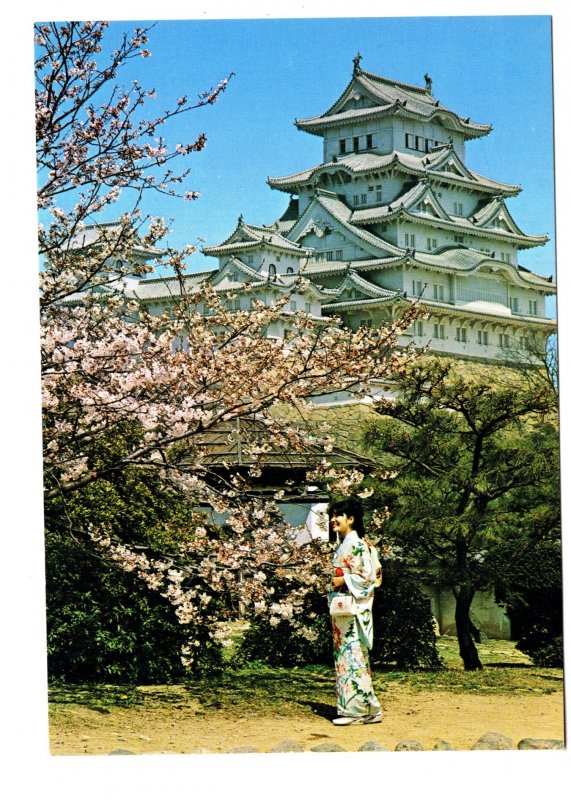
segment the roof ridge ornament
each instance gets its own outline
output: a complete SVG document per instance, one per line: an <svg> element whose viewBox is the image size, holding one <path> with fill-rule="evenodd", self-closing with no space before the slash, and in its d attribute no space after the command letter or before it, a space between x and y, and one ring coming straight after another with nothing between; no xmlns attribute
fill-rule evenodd
<svg viewBox="0 0 571 800"><path fill-rule="evenodd" d="M425 72L424 78L426 86L426 92L431 95L432 95L432 79L427 72L426 74Z"/></svg>
<svg viewBox="0 0 571 800"><path fill-rule="evenodd" d="M354 59L353 60L353 76L357 76L361 74L362 71L360 67L360 63L362 59L362 55L358 52Z"/></svg>

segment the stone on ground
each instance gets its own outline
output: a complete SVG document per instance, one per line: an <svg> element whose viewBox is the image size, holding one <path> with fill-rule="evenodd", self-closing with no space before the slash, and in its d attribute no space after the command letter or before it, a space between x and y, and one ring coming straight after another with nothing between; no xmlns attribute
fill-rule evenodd
<svg viewBox="0 0 571 800"><path fill-rule="evenodd" d="M515 745L512 739L502 734L493 732L489 732L481 736L471 748L473 750L511 750L515 749Z"/></svg>

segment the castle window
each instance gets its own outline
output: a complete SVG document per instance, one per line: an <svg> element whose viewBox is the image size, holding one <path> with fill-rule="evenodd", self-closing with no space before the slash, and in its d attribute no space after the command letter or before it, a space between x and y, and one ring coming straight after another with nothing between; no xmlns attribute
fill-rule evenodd
<svg viewBox="0 0 571 800"><path fill-rule="evenodd" d="M418 336L423 336L423 321L421 320L416 320L413 324L413 333Z"/></svg>
<svg viewBox="0 0 571 800"><path fill-rule="evenodd" d="M462 235L454 235L454 242L459 243L464 243L464 236Z"/></svg>
<svg viewBox="0 0 571 800"><path fill-rule="evenodd" d="M335 251L335 259L338 260L343 260L343 250L341 249L339 249Z"/></svg>
<svg viewBox="0 0 571 800"><path fill-rule="evenodd" d="M423 286L422 281L417 280L413 280L412 283L412 292L414 296L421 296L423 291Z"/></svg>
<svg viewBox="0 0 571 800"><path fill-rule="evenodd" d="M359 150L359 137L357 136L355 137L353 137L353 148L354 152L358 152Z"/></svg>
<svg viewBox="0 0 571 800"><path fill-rule="evenodd" d="M433 333L433 338L438 339L445 339L445 334L444 325L440 324L434 324Z"/></svg>
<svg viewBox="0 0 571 800"><path fill-rule="evenodd" d="M444 285L437 284L433 284L433 299L443 301L444 299Z"/></svg>
<svg viewBox="0 0 571 800"><path fill-rule="evenodd" d="M359 195L354 195L353 198L353 203L356 207L357 204L358 206L360 202Z"/></svg>
<svg viewBox="0 0 571 800"><path fill-rule="evenodd" d="M529 314L535 316L538 314L538 307L537 300L529 300Z"/></svg>
<svg viewBox="0 0 571 800"><path fill-rule="evenodd" d="M297 309L297 304L296 300L290 300L290 308L292 311L296 311Z"/></svg>
<svg viewBox="0 0 571 800"><path fill-rule="evenodd" d="M427 250L431 250L436 249L437 245L437 240L434 238L427 238Z"/></svg>
<svg viewBox="0 0 571 800"><path fill-rule="evenodd" d="M369 317L369 319L361 319L359 323L361 327L371 328L372 326L372 321Z"/></svg>
<svg viewBox="0 0 571 800"><path fill-rule="evenodd" d="M275 280L276 278L276 268L275 264L270 264L268 270L270 279Z"/></svg>
<svg viewBox="0 0 571 800"><path fill-rule="evenodd" d="M488 344L488 332L486 331L478 330L477 335L478 344L481 345L487 346Z"/></svg>
<svg viewBox="0 0 571 800"><path fill-rule="evenodd" d="M333 261L333 251L326 251L326 260L329 261Z"/></svg>
<svg viewBox="0 0 571 800"><path fill-rule="evenodd" d="M381 202L382 200L382 190L381 186L377 186L376 189L376 200L377 202Z"/></svg>
<svg viewBox="0 0 571 800"><path fill-rule="evenodd" d="M340 154L344 154L347 152L346 149L346 139L340 139L339 144L339 150Z"/></svg>
<svg viewBox="0 0 571 800"><path fill-rule="evenodd" d="M404 237L405 241L405 246L409 246L414 247L415 245L415 234L411 234L405 233Z"/></svg>
<svg viewBox="0 0 571 800"><path fill-rule="evenodd" d="M372 134L367 134L366 137L366 149L372 149L373 147L373 139Z"/></svg>
<svg viewBox="0 0 571 800"><path fill-rule="evenodd" d="M515 297L511 297L509 303L510 301L510 308L513 313L519 313L519 299Z"/></svg>
<svg viewBox="0 0 571 800"><path fill-rule="evenodd" d="M528 337L522 336L524 337L520 337L520 344L522 349L528 351L531 349L530 345L530 341L529 337Z"/></svg>
<svg viewBox="0 0 571 800"><path fill-rule="evenodd" d="M456 341L459 342L466 343L467 341L467 329L463 327L457 327L456 330Z"/></svg>
<svg viewBox="0 0 571 800"><path fill-rule="evenodd" d="M500 348L508 348L510 345L510 338L508 334L500 333L499 336L499 344Z"/></svg>
<svg viewBox="0 0 571 800"><path fill-rule="evenodd" d="M361 202L362 204L366 204L367 202L367 195L368 194L365 193L361 194Z"/></svg>
<svg viewBox="0 0 571 800"><path fill-rule="evenodd" d="M305 312L307 313L311 313L311 303L309 302L305 302Z"/></svg>
<svg viewBox="0 0 571 800"><path fill-rule="evenodd" d="M454 202L453 206L454 210L454 214L462 216L463 212L463 204L458 202Z"/></svg>
<svg viewBox="0 0 571 800"><path fill-rule="evenodd" d="M289 266L288 266L286 270L286 274L293 274L294 272L294 271L293 267Z"/></svg>

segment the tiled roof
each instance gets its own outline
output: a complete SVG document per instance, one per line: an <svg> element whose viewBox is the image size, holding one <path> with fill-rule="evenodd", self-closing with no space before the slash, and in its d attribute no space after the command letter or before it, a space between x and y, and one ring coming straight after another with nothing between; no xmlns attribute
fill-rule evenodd
<svg viewBox="0 0 571 800"><path fill-rule="evenodd" d="M420 298L420 305L428 310L433 310L442 312L441 316L455 317L460 316L472 317L476 316L495 323L500 315L503 321L512 323L516 326L527 325L531 324L536 327L555 329L557 326L556 320L519 314L513 314L508 307L504 307L496 308L492 311L485 308L485 304L473 303L466 304L465 306L457 305L451 305L446 303L433 300L425 300Z"/></svg>
<svg viewBox="0 0 571 800"><path fill-rule="evenodd" d="M349 262L343 261L318 262L308 263L303 269L302 274L307 276L314 280L318 279L321 274L325 277L338 273L345 273L349 268L359 272L382 269L398 264L402 261L403 255L399 254L398 256L387 258L367 259Z"/></svg>
<svg viewBox="0 0 571 800"><path fill-rule="evenodd" d="M377 250L391 254L398 255L402 254L403 250L369 232L361 229L351 223L352 210L347 207L335 194L317 190L314 200L325 208L343 227L365 243Z"/></svg>
<svg viewBox="0 0 571 800"><path fill-rule="evenodd" d="M471 177L467 178L453 173L437 169L440 164L446 162L448 158L442 158L439 153L438 159L431 160L431 154L420 156L394 151L389 154L381 155L367 150L367 152L353 153L338 156L336 161L327 162L288 176L273 178L268 178L268 186L288 192L291 187L308 182L321 171L330 172L340 168L345 168L353 174L366 173L391 167L395 168L399 167L418 176L439 178L455 184L473 187L474 185L486 192L492 191L509 195L517 194L521 191L521 187L492 180L470 170L466 170ZM446 148L447 155L450 149Z"/></svg>
<svg viewBox="0 0 571 800"><path fill-rule="evenodd" d="M415 251L406 252L396 257L389 258L360 260L352 261L350 265L346 262L320 262L310 263L304 268L303 273L314 282L318 282L321 275L325 278L335 274L344 274L349 268L358 273L387 269L412 260L420 266L440 271L466 272L475 271L483 262L496 261L488 255L478 251L464 247L447 247L431 253ZM514 271L522 281L532 284L537 287L548 290L550 294L555 292L556 286L554 282L527 269L502 262L495 262Z"/></svg>
<svg viewBox="0 0 571 800"><path fill-rule="evenodd" d="M395 296L395 292L382 287L367 280L358 274L354 268L350 268L344 278L336 288L337 293L341 293L349 286L354 287L367 294L372 295L372 298L386 298Z"/></svg>
<svg viewBox="0 0 571 800"><path fill-rule="evenodd" d="M115 221L114 222L100 223L88 225L78 229L74 235L69 241L69 249L80 249L104 240L106 242L112 244L114 239L118 239L124 231L124 227L122 223ZM138 236L135 236L135 241L134 246L129 248L130 252L134 254L150 257L161 255L163 251L157 248L149 246L143 246Z"/></svg>
<svg viewBox="0 0 571 800"><path fill-rule="evenodd" d="M350 219L353 224L361 225L401 217L433 227L456 231L486 238L516 241L521 248L527 248L545 244L549 237L543 235L527 235L518 227L509 213L502 198L493 198L482 210L468 218L449 214L444 210L438 200L424 182L419 182L390 203L366 208L354 209ZM415 207L426 194L439 213L435 215L419 211ZM487 227L487 223L499 213L503 213L509 226L510 230Z"/></svg>
<svg viewBox="0 0 571 800"><path fill-rule="evenodd" d="M155 300L171 298L180 296L180 282L178 277L167 277L142 280L126 293L142 301ZM207 280L215 274L215 270L200 272L186 275L184 279L184 287L186 291L196 287Z"/></svg>
<svg viewBox="0 0 571 800"><path fill-rule="evenodd" d="M240 222L234 232L222 244L205 247L202 252L207 255L217 255L235 251L252 249L262 244L290 252L301 254L313 251L311 249L305 248L288 239L273 227L248 225ZM244 237L241 241L239 237Z"/></svg>
<svg viewBox="0 0 571 800"><path fill-rule="evenodd" d="M336 301L334 300L322 305L322 311L333 311L351 308L359 308L365 306L374 306L396 300L397 299L402 299L402 294L398 292L394 291L385 290L384 294L373 298L345 300Z"/></svg>
<svg viewBox="0 0 571 800"><path fill-rule="evenodd" d="M336 467L351 467L370 468L374 466L372 461L358 454L337 447L326 453L322 446L313 443L305 436L303 446L295 448L289 444L278 444L269 424L259 417L252 416L220 421L205 432L194 438L197 451L188 458L188 462L194 468L198 465L227 469L229 465L246 467L257 466L273 469L304 470L313 469L325 458ZM267 449L261 456L250 452L254 445L265 445ZM283 435L284 443L288 436Z"/></svg>
<svg viewBox="0 0 571 800"><path fill-rule="evenodd" d="M371 116L396 114L422 118L427 121L438 115L444 118L449 128L462 131L466 139L486 135L491 129L491 125L474 123L467 118L463 118L446 108L432 96L426 87L419 87L386 78L370 72L359 70L337 101L323 114L315 117L296 120L297 128L311 132L317 132L332 125L342 124L350 120L361 119ZM373 106L340 111L354 90L363 92L377 104Z"/></svg>
<svg viewBox="0 0 571 800"><path fill-rule="evenodd" d="M538 287L549 289L551 293L555 293L555 283L526 269L522 269L508 263L497 261L488 255L472 249L455 247L448 247L432 253L416 252L413 259L420 264L439 269L443 268L458 271L474 271L484 262L496 261L506 268L511 269L525 282L533 284Z"/></svg>

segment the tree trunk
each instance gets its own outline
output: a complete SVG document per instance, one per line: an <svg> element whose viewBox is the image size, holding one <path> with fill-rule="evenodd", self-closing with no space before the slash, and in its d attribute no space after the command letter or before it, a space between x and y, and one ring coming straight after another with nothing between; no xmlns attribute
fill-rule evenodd
<svg viewBox="0 0 571 800"><path fill-rule="evenodd" d="M456 601L455 618L460 655L464 663L465 670L470 671L478 670L483 668L472 636L472 625L469 614L470 608L474 593L470 587L462 585L456 593Z"/></svg>

